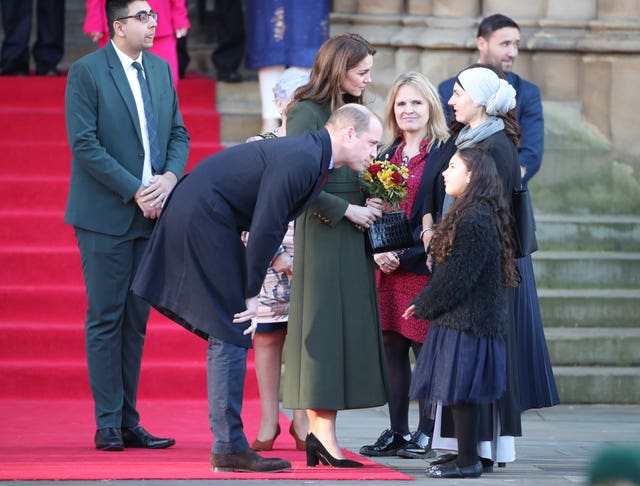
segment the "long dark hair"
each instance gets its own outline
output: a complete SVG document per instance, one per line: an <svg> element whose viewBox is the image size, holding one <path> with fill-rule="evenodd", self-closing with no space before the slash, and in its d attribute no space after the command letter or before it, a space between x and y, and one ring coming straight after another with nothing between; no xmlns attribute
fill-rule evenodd
<svg viewBox="0 0 640 486"><path fill-rule="evenodd" d="M515 116L515 108L505 114L499 116L504 122L505 126L504 130L506 135L510 138L515 146L518 147L521 134L521 128ZM461 72L474 68L485 68L494 72L501 79L507 80L505 73L499 68L491 64L475 63L465 68ZM450 131L455 137L460 132L465 125L457 121L454 116L450 124Z"/></svg>
<svg viewBox="0 0 640 486"><path fill-rule="evenodd" d="M465 191L457 197L449 210L435 227L435 231L430 244L432 255L436 263L442 263L451 253L458 223L468 212L472 208L483 203L488 206L493 214L500 242L502 278L505 286L513 287L518 285L520 278L518 268L514 257L515 253L510 207L504 199L502 184L496 168L495 162L486 149L479 147L470 147L457 152L471 174L469 183Z"/></svg>

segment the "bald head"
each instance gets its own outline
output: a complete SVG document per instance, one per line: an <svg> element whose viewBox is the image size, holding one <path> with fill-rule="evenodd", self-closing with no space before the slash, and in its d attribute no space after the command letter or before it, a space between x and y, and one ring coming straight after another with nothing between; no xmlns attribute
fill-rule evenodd
<svg viewBox="0 0 640 486"><path fill-rule="evenodd" d="M367 108L358 104L347 104L333 112L326 124L326 128L331 136L333 154L335 167L347 166L357 172L364 170L370 160L376 156L377 150L382 134L382 124L377 115Z"/></svg>
<svg viewBox="0 0 640 486"><path fill-rule="evenodd" d="M326 123L326 127L330 132L338 131L346 127L353 127L356 133L361 133L370 129L372 124L379 123L381 125L379 118L371 110L360 104L351 103L346 104L334 111Z"/></svg>

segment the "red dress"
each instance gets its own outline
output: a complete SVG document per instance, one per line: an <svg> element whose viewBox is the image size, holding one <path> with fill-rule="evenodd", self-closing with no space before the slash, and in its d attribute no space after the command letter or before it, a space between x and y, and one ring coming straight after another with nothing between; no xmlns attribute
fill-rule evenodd
<svg viewBox="0 0 640 486"><path fill-rule="evenodd" d="M393 331L400 334L410 340L422 343L425 338L429 322L414 318L404 319L402 315L413 299L423 288L427 283L430 276L414 274L398 267L395 271L389 274L381 272L378 268L376 272L380 316L382 331ZM425 140L421 143L419 153L412 157L408 162L409 177L407 181L407 195L405 199L400 205L399 209L405 211L410 217L416 196L417 196L428 154L427 147L429 140ZM398 166L402 165L402 150L406 145L404 141L399 144L390 161Z"/></svg>

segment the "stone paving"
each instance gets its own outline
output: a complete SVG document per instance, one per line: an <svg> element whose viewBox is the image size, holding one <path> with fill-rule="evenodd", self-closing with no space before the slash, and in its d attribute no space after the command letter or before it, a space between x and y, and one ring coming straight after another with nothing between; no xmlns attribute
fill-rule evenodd
<svg viewBox="0 0 640 486"><path fill-rule="evenodd" d="M421 460L402 459L397 457L376 459L381 463L415 477L414 481L401 483L420 485L432 484L473 486L478 485L557 486L587 485L586 473L589 462L599 450L613 443L640 443L640 405L561 405L554 408L530 411L523 414L523 437L516 441L517 461L477 479L439 480L425 478L424 474L425 462ZM386 407L347 411L338 413L338 434L342 446L356 452L363 444L373 442L382 430L388 426L388 415ZM264 485L264 481L236 481L214 482L207 480L175 480L167 481L147 480L138 481L0 481L0 485L59 486L108 486L168 486L173 485L200 486L216 484L235 484L239 486L253 486ZM316 484L326 486L337 482L281 480L270 483L292 486ZM367 481L367 486L388 486L395 483L387 481ZM340 485L348 486L363 485L360 481L342 481ZM414 419L417 415L414 404L410 417Z"/></svg>

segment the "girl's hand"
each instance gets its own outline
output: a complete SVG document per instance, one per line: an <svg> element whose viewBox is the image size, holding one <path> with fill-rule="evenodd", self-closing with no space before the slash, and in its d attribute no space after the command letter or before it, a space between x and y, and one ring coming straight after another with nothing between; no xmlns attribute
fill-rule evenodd
<svg viewBox="0 0 640 486"><path fill-rule="evenodd" d="M402 316L404 319L408 319L414 316L415 314L415 305L410 305L405 311Z"/></svg>

